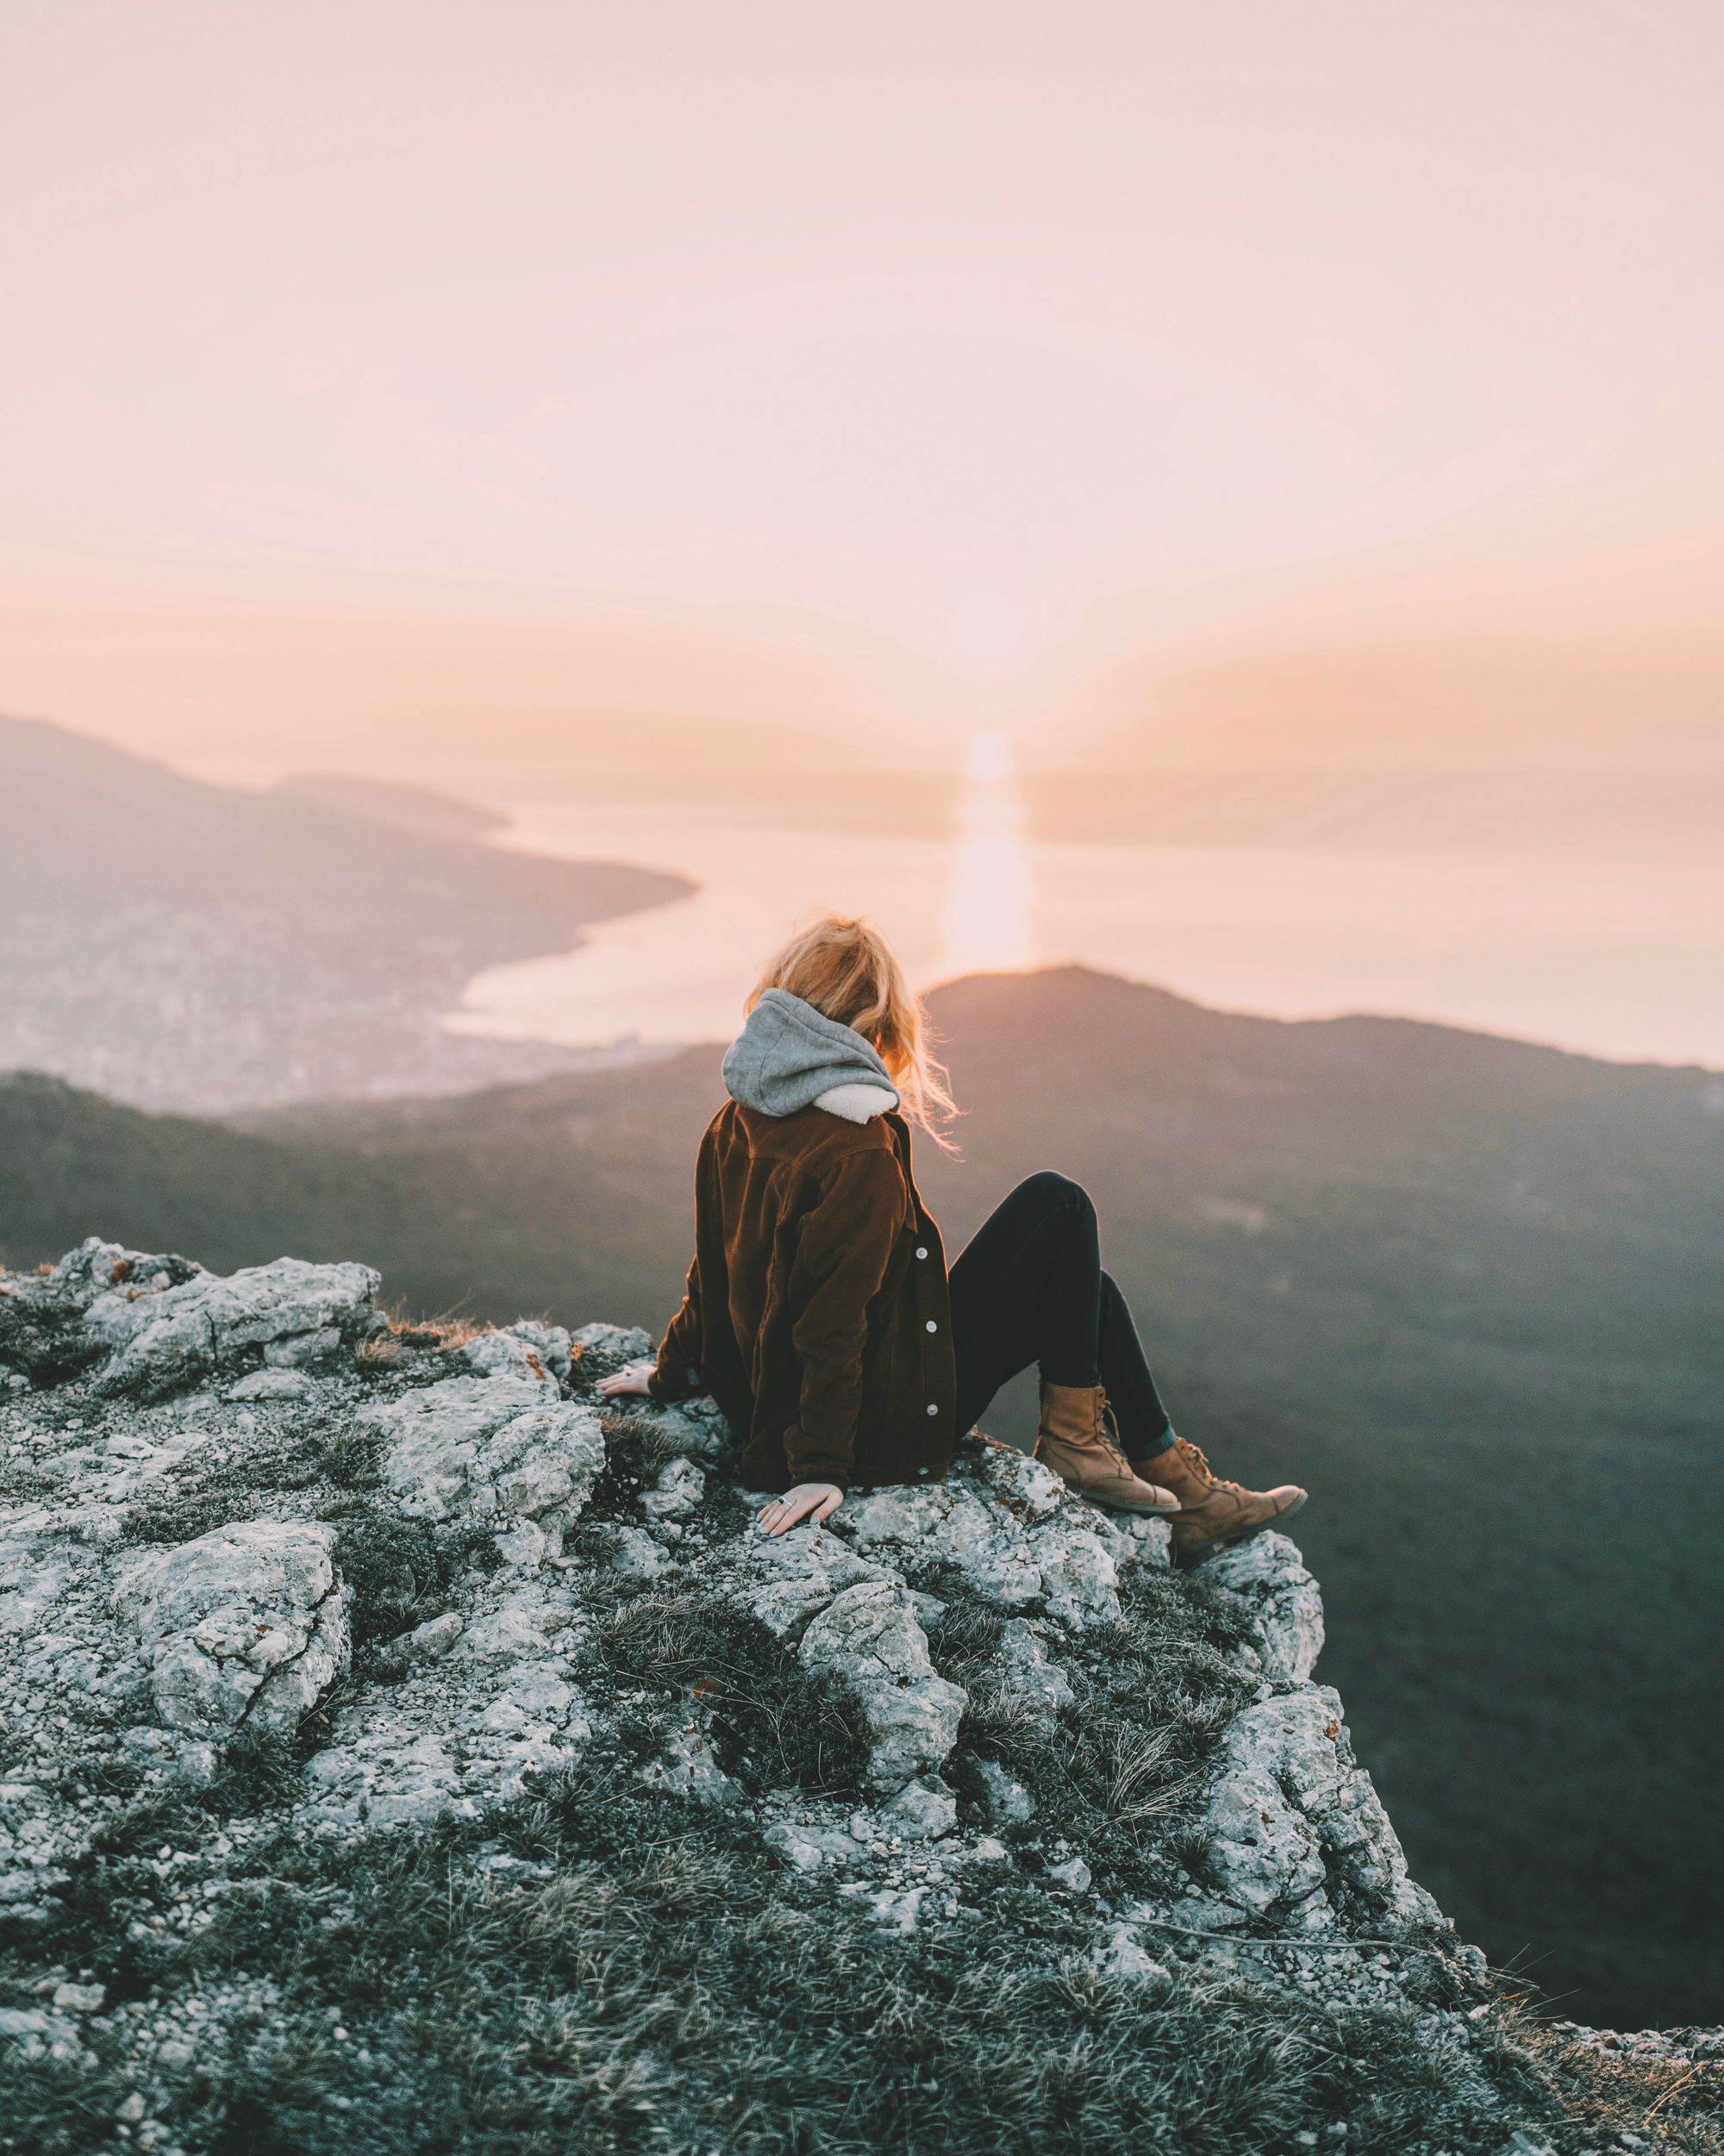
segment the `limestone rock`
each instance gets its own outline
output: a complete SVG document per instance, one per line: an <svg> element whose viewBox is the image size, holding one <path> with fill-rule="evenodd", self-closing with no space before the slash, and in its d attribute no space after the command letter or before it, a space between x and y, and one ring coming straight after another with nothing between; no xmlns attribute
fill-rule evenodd
<svg viewBox="0 0 1724 2156"><path fill-rule="evenodd" d="M1096 1533L1121 1571L1133 1565L1145 1565L1165 1570L1171 1565L1171 1529L1168 1518L1097 1510L1096 1520Z"/></svg>
<svg viewBox="0 0 1724 2156"><path fill-rule="evenodd" d="M331 1324L266 1341L262 1349L265 1371L284 1372L297 1374L329 1365L336 1359L343 1345L343 1334L340 1327Z"/></svg>
<svg viewBox="0 0 1724 2156"><path fill-rule="evenodd" d="M1223 1549L1204 1562L1203 1578L1237 1597L1246 1605L1259 1665L1268 1676L1302 1683L1309 1678L1323 1647L1324 1628L1321 1591L1294 1544L1284 1535L1268 1531Z"/></svg>
<svg viewBox="0 0 1724 2156"><path fill-rule="evenodd" d="M409 1659L425 1662L439 1660L447 1654L460 1637L465 1628L463 1619L458 1612L448 1611L420 1625L409 1634L402 1643L402 1652Z"/></svg>
<svg viewBox="0 0 1724 2156"><path fill-rule="evenodd" d="M609 1569L626 1580L644 1584L657 1579L666 1569L668 1559L649 1534L635 1527L624 1527L615 1531L614 1548Z"/></svg>
<svg viewBox="0 0 1724 2156"><path fill-rule="evenodd" d="M1124 1978L1134 1983L1171 1982L1170 1971L1147 1951L1128 1924L1118 1922L1109 1926L1091 1962L1099 1973L1108 1977Z"/></svg>
<svg viewBox="0 0 1724 2156"><path fill-rule="evenodd" d="M393 1732L379 1731L359 1735L350 1744L315 1753L307 1768L311 1791L328 1815L372 1828L428 1824L457 1808L461 1781L459 1767L443 1740L429 1732L396 1737Z"/></svg>
<svg viewBox="0 0 1724 2156"><path fill-rule="evenodd" d="M1321 1597L1291 1542L1271 1534L1210 1559L1200 1590L1175 1577L1154 1597L1213 1745L1176 1816L1141 1827L1130 1903L1107 1833L1071 1792L1113 1772L1104 1699L1129 1710L1108 1628L1130 1620L1132 1570L1166 1565L1165 1522L1111 1517L1079 1504L1040 1465L1003 1447L963 1448L945 1483L853 1493L828 1526L760 1535L714 1403L596 1403L589 1380L648 1349L644 1334L530 1322L372 1359L347 1351L374 1322L364 1268L265 1266L228 1278L92 1240L47 1274L0 1275L0 1894L13 1939L44 1949L0 2016L5 2064L109 2087L138 2147L191 2146L221 2079L264 2065L281 1997L253 1972L242 1998L212 1962L193 1997L177 1949L261 1880L286 1880L308 1837L334 1847L310 1921L352 1922L345 1845L457 1821L427 1877L509 1898L555 1884L534 1838L567 1803L666 1795L666 1887L689 1846L696 1898L704 1842L739 1853L764 1853L784 1937L846 1925L922 1934L953 1963L989 1922L1017 1925L1040 1974L1129 2012L1179 1988L1183 2009L1239 1984L1428 2028L1445 2072L1477 2075L1497 2039L1454 2005L1484 1974L1415 1884L1331 1693L1308 1681L1321 1637ZM159 1976L159 1997L97 1996L109 1972L65 1950L64 1905L113 1822L147 1827L136 1943ZM195 1849L169 1847L171 1801L221 1775L236 1730L260 1724L321 1745L258 1813L203 1811ZM857 1709L869 1749L858 1777L782 1725L739 1610ZM1249 1685L1217 1664L1206 1634L1212 1587L1243 1613ZM645 1490L600 1474L610 1428L654 1464ZM172 1547L132 1540L197 1518L218 1489L230 1524ZM336 1686L347 1645L344 1548L369 1642ZM319 2033L319 2076L340 2089L341 2039ZM721 1652L702 1667L704 1625Z"/></svg>
<svg viewBox="0 0 1724 2156"><path fill-rule="evenodd" d="M294 1343L315 1339L320 1356L369 1328L379 1276L368 1267L354 1264L315 1265L287 1257L223 1278L201 1272L176 1280L174 1261L159 1260L164 1270L147 1274L122 1253L109 1269L128 1268L92 1297L84 1312L84 1329L108 1356L92 1382L97 1394L159 1399L276 1350L278 1359Z"/></svg>
<svg viewBox="0 0 1724 2156"><path fill-rule="evenodd" d="M857 1557L846 1542L818 1526L802 1528L777 1538L752 1528L728 1558L730 1597L782 1640L796 1640L812 1619L845 1590L864 1583L889 1584L894 1577L886 1568Z"/></svg>
<svg viewBox="0 0 1724 2156"><path fill-rule="evenodd" d="M590 1378L605 1378L634 1361L652 1359L655 1347L650 1336L640 1328L622 1328L604 1323L591 1323L580 1328L570 1335L572 1346L578 1347L582 1372Z"/></svg>
<svg viewBox="0 0 1724 2156"><path fill-rule="evenodd" d="M46 1273L0 1276L0 1399L38 1385L54 1386L107 1354L107 1344L86 1328L84 1316L96 1299L120 1287L141 1297L199 1278L203 1268L181 1257L134 1253L92 1235Z"/></svg>
<svg viewBox="0 0 1724 2156"><path fill-rule="evenodd" d="M671 1440L690 1459L711 1463L725 1459L733 1451L730 1428L715 1402L702 1395L671 1403L643 1404L637 1411L649 1413L657 1433Z"/></svg>
<svg viewBox="0 0 1724 2156"><path fill-rule="evenodd" d="M304 1397L315 1390L314 1379L303 1371L293 1368L265 1367L248 1374L228 1387L223 1397L230 1402L243 1403L261 1400L277 1400Z"/></svg>
<svg viewBox="0 0 1724 2156"><path fill-rule="evenodd" d="M1386 1922L1412 1927L1433 1922L1434 1903L1409 1880L1403 1853L1369 1777L1354 1761L1338 1695L1330 1688L1307 1685L1247 1707L1233 1720L1224 1739L1221 1767L1205 1817L1208 1876L1227 1899L1256 1915L1326 1912L1327 1859L1343 1880Z"/></svg>
<svg viewBox="0 0 1724 2156"><path fill-rule="evenodd" d="M985 1759L977 1763L975 1771L983 1790L983 1800L992 1824L1003 1827L1024 1825L1034 1818L1037 1808L1034 1796L1025 1785L996 1761Z"/></svg>
<svg viewBox="0 0 1724 2156"><path fill-rule="evenodd" d="M704 1803L729 1803L741 1797L740 1787L720 1766L713 1753L709 1739L696 1729L684 1729L672 1733L661 1756L640 1769L640 1778L650 1784Z"/></svg>
<svg viewBox="0 0 1724 2156"><path fill-rule="evenodd" d="M921 1776L909 1783L879 1811L882 1828L905 1839L934 1840L952 1833L957 1823L957 1804L953 1792L938 1775Z"/></svg>
<svg viewBox="0 0 1724 2156"><path fill-rule="evenodd" d="M909 1936L918 1929L927 1889L919 1887L907 1890L884 1890L865 1897L867 1911L873 1921L887 1929Z"/></svg>
<svg viewBox="0 0 1724 2156"><path fill-rule="evenodd" d="M197 1262L172 1254L139 1253L92 1235L59 1260L49 1274L43 1290L50 1299L76 1310L84 1311L99 1297L116 1289L132 1288L144 1293L157 1293L206 1275Z"/></svg>
<svg viewBox="0 0 1724 2156"><path fill-rule="evenodd" d="M859 1703L872 1740L866 1779L877 1789L896 1790L919 1774L940 1766L952 1753L966 1698L962 1690L934 1672L925 1634L917 1622L909 1594L901 1584L867 1582L846 1588L809 1622L796 1653L804 1665L843 1681Z"/></svg>
<svg viewBox="0 0 1724 2156"><path fill-rule="evenodd" d="M842 1866L856 1863L863 1854L862 1847L853 1834L842 1828L786 1819L772 1822L762 1834L762 1844L793 1869L803 1872L826 1866Z"/></svg>
<svg viewBox="0 0 1724 2156"><path fill-rule="evenodd" d="M683 1520L697 1511L705 1490L705 1478L700 1469L686 1458L669 1461L659 1472L653 1489L641 1495L641 1509L650 1520Z"/></svg>
<svg viewBox="0 0 1724 2156"><path fill-rule="evenodd" d="M1013 1619L1003 1628L1001 1638L1002 1693L1028 1703L1039 1713L1051 1716L1060 1708L1073 1703L1075 1695L1068 1678L1050 1654L1040 1634L1028 1620Z"/></svg>
<svg viewBox="0 0 1724 2156"><path fill-rule="evenodd" d="M462 1661L509 1661L538 1653L546 1642L540 1622L541 1613L510 1599L470 1617L449 1652Z"/></svg>
<svg viewBox="0 0 1724 2156"><path fill-rule="evenodd" d="M384 1472L406 1512L440 1521L464 1515L485 1522L508 1538L504 1554L525 1568L561 1553L563 1533L583 1509L606 1456L598 1416L587 1406L559 1399L554 1379L528 1366L535 1352L518 1341L522 1359L501 1350L497 1374L457 1376L359 1411L359 1424L380 1432L389 1442Z"/></svg>
<svg viewBox="0 0 1724 2156"><path fill-rule="evenodd" d="M566 1382L572 1373L573 1356L571 1336L566 1328L537 1321L521 1321L509 1327L480 1334L466 1344L462 1353L470 1368L484 1375L507 1370L524 1370L532 1375Z"/></svg>
<svg viewBox="0 0 1724 2156"><path fill-rule="evenodd" d="M503 1605L520 1636L515 1651L505 1655L467 1651L486 1628L483 1618L467 1626L456 1653L414 1659L407 1679L366 1711L346 1707L336 1715L330 1743L308 1764L309 1793L314 1810L328 1822L351 1829L422 1825L442 1816L475 1817L489 1804L520 1796L532 1777L567 1766L591 1737L588 1707L564 1664L549 1653L543 1628L519 1606Z"/></svg>
<svg viewBox="0 0 1724 2156"><path fill-rule="evenodd" d="M912 1575L955 1572L976 1594L1005 1609L1038 1608L1074 1631L1119 1621L1118 1566L1096 1511L1071 1497L1056 1477L1039 1463L1003 1446L989 1446L978 1461L961 1458L944 1483L869 1491L847 1502L841 1515L859 1552L885 1559Z"/></svg>
<svg viewBox="0 0 1724 2156"><path fill-rule="evenodd" d="M1240 1761L1233 1764L1211 1797L1205 1822L1208 1873L1223 1894L1240 1906L1260 1915L1280 1903L1295 1903L1322 1890L1324 1874L1320 1839L1311 1824L1266 1768Z"/></svg>
<svg viewBox="0 0 1724 2156"><path fill-rule="evenodd" d="M251 1522L217 1529L186 1544L146 1556L127 1574L116 1594L116 1612L134 1626L146 1650L157 1709L166 1726L197 1736L222 1738L240 1724L290 1731L330 1684L347 1658L346 1598L334 1568L332 1529L316 1523Z"/></svg>

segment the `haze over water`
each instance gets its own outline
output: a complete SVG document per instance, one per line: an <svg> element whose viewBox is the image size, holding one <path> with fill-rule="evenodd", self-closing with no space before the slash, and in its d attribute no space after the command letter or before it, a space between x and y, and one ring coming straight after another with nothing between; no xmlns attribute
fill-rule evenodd
<svg viewBox="0 0 1724 2156"><path fill-rule="evenodd" d="M917 982L1073 960L1167 986L1203 1002L1294 1018L1365 1010L1431 1018L1629 1060L1724 1061L1724 863L1549 859L1533 872L1514 858L1327 852L1311 848L1049 843L1029 837L1021 781L1005 737L989 730L975 738L951 836L884 835L701 803L520 804L505 843L578 859L606 854L690 875L702 886L690 899L597 926L575 953L495 969L472 983L455 1029L591 1047L728 1039L758 962L812 904L871 913L894 935Z"/></svg>

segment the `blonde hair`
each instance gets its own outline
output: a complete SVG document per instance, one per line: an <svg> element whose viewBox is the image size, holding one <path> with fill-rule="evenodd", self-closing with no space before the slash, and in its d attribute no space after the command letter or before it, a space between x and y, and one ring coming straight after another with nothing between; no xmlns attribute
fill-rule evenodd
<svg viewBox="0 0 1724 2156"><path fill-rule="evenodd" d="M931 1036L921 1000L909 988L898 960L882 932L868 920L826 914L799 931L768 961L743 1008L750 1013L769 989L779 988L803 999L831 1020L849 1026L872 1044L893 1078L904 1115L947 1151L955 1149L939 1125L959 1113L949 1090L947 1072L931 1051Z"/></svg>

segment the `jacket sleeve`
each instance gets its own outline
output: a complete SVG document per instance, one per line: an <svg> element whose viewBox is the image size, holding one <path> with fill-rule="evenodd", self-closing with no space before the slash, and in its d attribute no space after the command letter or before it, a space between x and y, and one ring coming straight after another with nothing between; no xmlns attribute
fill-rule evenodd
<svg viewBox="0 0 1724 2156"><path fill-rule="evenodd" d="M696 1170L696 1251L689 1267L683 1301L659 1345L654 1370L648 1382L649 1397L665 1402L686 1397L700 1389L703 1357L703 1298L708 1284L703 1281L701 1253L703 1224L709 1222L716 1199L712 1189L714 1165L711 1131L709 1127L697 1153ZM722 1279L716 1284L719 1294L723 1295Z"/></svg>
<svg viewBox="0 0 1724 2156"><path fill-rule="evenodd" d="M655 1365L647 1384L649 1397L662 1403L681 1398L698 1389L702 1337L700 1261L697 1251L689 1267L684 1299L659 1345Z"/></svg>
<svg viewBox="0 0 1724 2156"><path fill-rule="evenodd" d="M861 1406L868 1306L882 1285L909 1202L903 1176L893 1153L870 1150L844 1155L803 1222L791 1283L792 1342L801 1371L798 1422L784 1436L785 1458L793 1481L821 1481L848 1488Z"/></svg>

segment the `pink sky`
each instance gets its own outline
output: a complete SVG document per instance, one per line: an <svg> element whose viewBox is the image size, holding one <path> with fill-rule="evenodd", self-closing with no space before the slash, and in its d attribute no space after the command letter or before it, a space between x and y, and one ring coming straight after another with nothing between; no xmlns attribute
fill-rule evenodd
<svg viewBox="0 0 1724 2156"><path fill-rule="evenodd" d="M1490 761L1490 699L1520 715L1513 760L1715 761L1724 506L1724 204L1716 141L1724 16L1710 0L1061 4L636 4L465 0L64 0L11 15L0 97L1 709L53 718L219 776L340 762L384 770L422 745L445 779L481 768L497 728L559 732L594 711L810 724L878 754L947 760L978 722L1016 728L1032 760L1060 753L1104 722L1182 713L1194 755L1245 755L1237 714L1157 684L1240 665L1325 697L1331 653L1378 648L1421 678L1434 647ZM1648 692L1575 731L1563 684L1642 670ZM1366 720L1394 760L1406 699L1371 690Z"/></svg>

